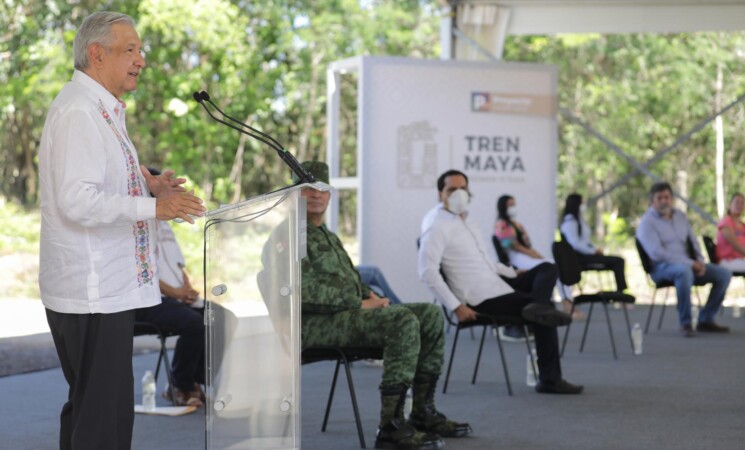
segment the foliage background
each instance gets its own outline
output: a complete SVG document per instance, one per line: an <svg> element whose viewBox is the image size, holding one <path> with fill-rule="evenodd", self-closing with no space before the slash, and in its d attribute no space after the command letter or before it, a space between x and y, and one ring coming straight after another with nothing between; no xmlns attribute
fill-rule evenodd
<svg viewBox="0 0 745 450"><path fill-rule="evenodd" d="M36 152L47 107L72 72L72 45L77 25L91 12L103 9L122 11L134 17L147 52L147 64L136 93L127 95L129 128L142 162L187 174L196 190L212 205L237 201L290 183L290 173L274 154L257 142L242 139L235 133L211 121L190 96L196 90L206 90L225 110L276 137L300 160L325 158L325 70L329 62L362 54L439 58L439 2L435 0L268 0L257 2L242 0L134 0L113 1L5 0L0 3L0 231L0 258L35 254L38 247L38 197ZM509 37L503 59L557 64L560 76L559 105L589 123L634 158L644 161L717 109L717 95L725 105L745 91L741 70L745 46L744 33L696 33L684 34L577 35ZM591 198L631 169L628 164L580 128L560 117L559 173L556 194L559 201L575 190ZM650 169L673 183L684 171L684 185L692 201L715 217L714 132L709 125ZM597 241L616 250L631 248L629 239L646 204L647 177L637 176L590 208ZM740 104L725 115L725 195L743 189L743 109ZM356 100L353 75L343 78L343 176L355 173ZM355 198L343 198L342 233L354 232ZM183 237L196 264L199 254L198 233L183 233ZM7 274L31 285L21 292L34 297L35 276ZM713 234L714 227L692 214L697 231ZM718 71L724 83L717 89Z"/></svg>

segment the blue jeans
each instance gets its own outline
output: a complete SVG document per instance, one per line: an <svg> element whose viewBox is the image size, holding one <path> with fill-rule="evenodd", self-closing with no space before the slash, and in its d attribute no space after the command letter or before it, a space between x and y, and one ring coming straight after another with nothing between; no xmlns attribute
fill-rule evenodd
<svg viewBox="0 0 745 450"><path fill-rule="evenodd" d="M732 275L731 271L714 264L706 264L706 270L703 276L695 276L690 265L685 264L660 262L655 264L651 274L652 279L657 283L667 281L674 283L678 300L677 304L680 326L691 325L691 289L694 284L698 285L712 283L712 287L705 306L699 313L698 322L713 322L714 318L722 303Z"/></svg>
<svg viewBox="0 0 745 450"><path fill-rule="evenodd" d="M388 284L380 269L376 266L369 266L361 265L356 267L360 275L362 283L371 287L379 296L388 298L391 304L402 304L401 300L396 296L392 289Z"/></svg>

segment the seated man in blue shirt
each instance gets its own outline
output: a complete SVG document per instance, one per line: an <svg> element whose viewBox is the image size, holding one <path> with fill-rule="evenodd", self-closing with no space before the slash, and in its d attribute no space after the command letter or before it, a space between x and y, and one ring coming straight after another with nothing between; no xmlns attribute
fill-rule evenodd
<svg viewBox="0 0 745 450"><path fill-rule="evenodd" d="M685 214L673 207L673 195L671 185L666 182L659 182L654 184L650 190L650 207L643 216L637 230L636 236L649 256L652 263L651 277L656 283L665 282L674 282L677 295L679 320L683 336L688 337L696 336L692 324L690 295L692 286L696 284L713 283L706 305L699 313L696 331L703 332L728 332L729 328L715 324L714 318L722 303L732 275L730 271L718 265L705 263L696 237Z"/></svg>

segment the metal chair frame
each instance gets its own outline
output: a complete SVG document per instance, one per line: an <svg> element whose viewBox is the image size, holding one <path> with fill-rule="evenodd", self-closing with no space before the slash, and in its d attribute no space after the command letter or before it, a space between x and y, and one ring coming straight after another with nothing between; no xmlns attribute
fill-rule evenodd
<svg viewBox="0 0 745 450"><path fill-rule="evenodd" d="M475 384L479 367L487 330L490 326L497 330L499 326L510 325L522 326L526 337L525 342L534 372L537 373L535 363L528 336L528 329L524 320L519 317L506 316L502 317L479 314L476 320L468 322L458 322L446 308L442 306L443 312L448 324L456 328L454 339L451 349L449 362L443 387L443 395L447 392L449 380L460 331L464 329L472 329L476 327L482 327L482 332L472 378L471 384ZM513 393L501 338L497 331L496 338L499 349L501 363L505 377L508 393L511 397Z"/></svg>
<svg viewBox="0 0 745 450"><path fill-rule="evenodd" d="M720 262L716 256L716 243L711 237L707 235L703 235L702 238L709 259L712 264L717 264ZM733 271L732 275L741 279L745 282L745 272L737 272ZM724 311L724 307L720 307L720 315L722 315Z"/></svg>
<svg viewBox="0 0 745 450"><path fill-rule="evenodd" d="M647 335L649 328L655 305L657 291L661 289L665 289L665 296L662 302L662 307L658 321L657 330L660 330L664 317L666 308L669 289L675 287L674 283L669 281L665 281L658 283L653 280L651 276L652 266L651 261L646 251L639 240L635 237L635 242L642 266L648 280L654 287L650 308L647 317L644 332ZM700 294L697 287L705 285L705 283L694 284L694 289L698 306L700 309L701 303Z"/></svg>
<svg viewBox="0 0 745 450"><path fill-rule="evenodd" d="M570 313L572 314L577 304L590 303L580 346L580 353L584 350L588 328L591 320L594 304L601 303L604 309L614 360L618 358L613 331L608 310L608 304L620 303L623 310L632 351L634 351L634 346L631 334L631 328L626 305L635 302L634 296L613 291L600 291L590 294L582 294L582 290L574 299ZM562 283L568 286L578 285L581 280L582 272L578 258L573 248L565 241L553 242L552 251L559 273L559 278ZM561 355L563 356L571 326L570 322L565 331L561 351Z"/></svg>
<svg viewBox="0 0 745 450"><path fill-rule="evenodd" d="M321 429L322 433L326 431L332 403L338 378L340 365L344 365L345 372L351 400L361 448L366 448L366 445L352 375L350 368L352 362L364 359L382 359L383 355L382 347L378 349L362 348L349 348L334 346L310 346L303 349L301 353L301 362L303 365L323 361L336 361L335 367Z"/></svg>

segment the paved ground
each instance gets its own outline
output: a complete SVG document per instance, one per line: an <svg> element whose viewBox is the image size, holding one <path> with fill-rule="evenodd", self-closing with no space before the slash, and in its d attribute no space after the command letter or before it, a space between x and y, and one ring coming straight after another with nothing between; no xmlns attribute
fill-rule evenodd
<svg viewBox="0 0 745 450"><path fill-rule="evenodd" d="M445 448L467 450L500 449L742 449L742 425L745 418L745 392L742 388L742 373L745 354L745 318L734 319L729 308L720 320L734 329L729 335L702 335L690 340L680 337L670 309L662 329L644 337L644 355L632 356L620 311L611 312L620 359L615 360L611 357L608 334L602 316L592 319L585 353L578 353L580 329L573 329L562 363L566 379L586 385L584 395L570 397L538 395L525 385L525 348L523 344L505 344L505 350L515 393L511 398L507 393L494 339L487 340L477 383L470 383L478 340L460 338L448 394L437 394L440 409L455 418L470 421L475 434L467 439L448 439ZM67 392L60 369L51 369L0 378L0 438L0 448L46 450L57 448L58 414ZM327 432L321 434L320 427L333 369L331 363L316 363L302 367L302 446L306 449L359 449L346 383L340 379ZM133 450L181 450L205 448L205 411L181 417L136 416ZM377 390L382 369L357 363L353 371L367 447L372 448L378 417L379 400ZM134 357L135 380L155 364L155 353ZM631 313L631 322L644 322L648 308L637 306ZM447 351L449 355L453 332L448 335ZM167 404L159 397L159 405Z"/></svg>

